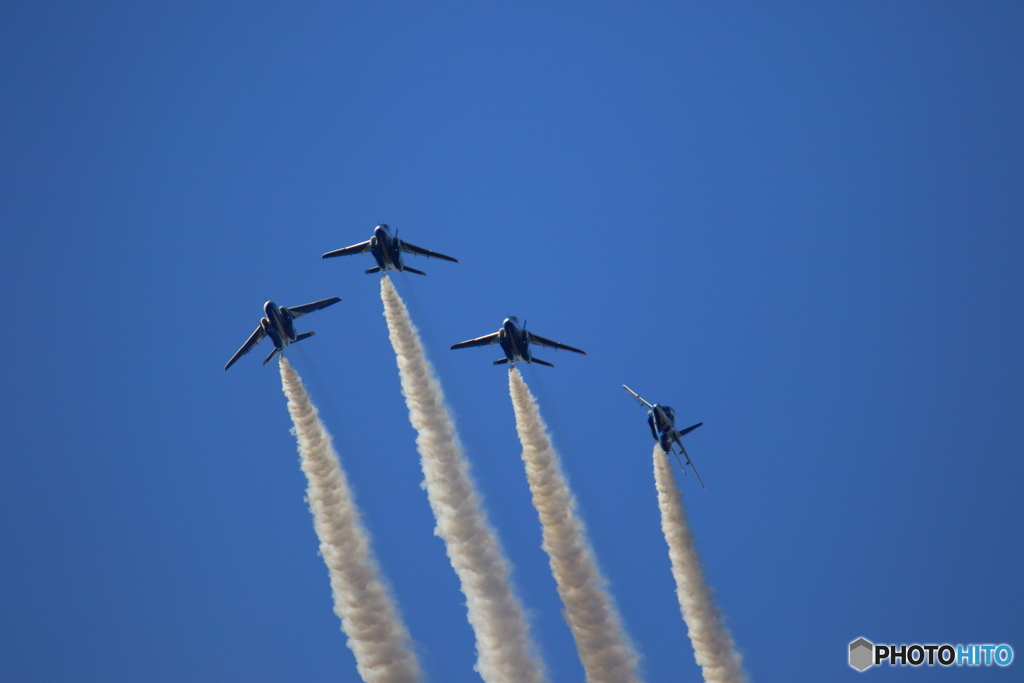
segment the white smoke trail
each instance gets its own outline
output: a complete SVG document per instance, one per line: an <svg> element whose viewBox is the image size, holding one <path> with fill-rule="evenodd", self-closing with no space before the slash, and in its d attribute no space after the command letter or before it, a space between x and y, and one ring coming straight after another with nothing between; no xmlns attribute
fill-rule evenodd
<svg viewBox="0 0 1024 683"><path fill-rule="evenodd" d="M707 683L743 683L746 679L741 663L741 658L714 602L711 589L706 584L691 530L688 526L680 492L677 487L670 461L660 445L656 443L653 454L656 485L664 535L668 544L672 570L677 586L677 596L693 647L697 664L702 667L704 679Z"/></svg>
<svg viewBox="0 0 1024 683"><path fill-rule="evenodd" d="M479 495L476 491L439 383L424 353L417 330L410 320L407 309L388 277L381 280L381 293L391 341L395 351L403 390L412 425L418 431L417 442L429 501L437 521L436 533L444 540L449 558L458 576L467 601L468 619L475 632L478 658L476 669L486 683L540 683L545 678L529 635L525 617L510 583L510 568L495 533L488 523Z"/></svg>
<svg viewBox="0 0 1024 683"><path fill-rule="evenodd" d="M577 514L575 499L562 472L558 455L553 447L535 400L516 367L509 371L509 384L528 481L543 529L543 548L548 554L559 593L565 607L565 617L571 629L589 683L633 683L639 679L636 670L638 657L624 630L616 607L598 567L582 521Z"/></svg>
<svg viewBox="0 0 1024 683"><path fill-rule="evenodd" d="M299 376L286 359L281 355L280 366L283 387L298 443L302 469L308 480L307 495L322 556L328 568L333 592L335 613L341 618L343 630L348 637L347 644L355 656L359 673L365 683L412 683L420 679L418 662L410 646L408 633L389 594L378 575L378 567L371 553L368 533L361 523L359 513L329 436Z"/></svg>

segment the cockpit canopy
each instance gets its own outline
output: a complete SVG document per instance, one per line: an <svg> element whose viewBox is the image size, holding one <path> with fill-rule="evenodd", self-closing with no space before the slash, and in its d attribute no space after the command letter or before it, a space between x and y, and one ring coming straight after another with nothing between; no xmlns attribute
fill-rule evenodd
<svg viewBox="0 0 1024 683"><path fill-rule="evenodd" d="M668 418L674 422L675 418L675 412L673 408L669 406L662 406L662 408Z"/></svg>

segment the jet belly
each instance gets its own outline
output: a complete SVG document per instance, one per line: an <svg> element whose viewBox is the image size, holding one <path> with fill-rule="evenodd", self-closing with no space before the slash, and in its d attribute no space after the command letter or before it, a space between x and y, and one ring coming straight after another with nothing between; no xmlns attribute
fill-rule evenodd
<svg viewBox="0 0 1024 683"><path fill-rule="evenodd" d="M388 248L389 259L391 263L392 269L401 272L404 268L404 262L402 252L402 242L397 238L393 238L389 241Z"/></svg>
<svg viewBox="0 0 1024 683"><path fill-rule="evenodd" d="M291 340L292 336L289 332L287 323L284 319L282 314L276 306L272 306L270 311L271 315L270 319L272 332L271 336L275 343L275 347L282 348L288 344Z"/></svg>
<svg viewBox="0 0 1024 683"><path fill-rule="evenodd" d="M379 239L377 239L371 246L371 253L375 259L380 270L384 271L388 270L388 262L386 256L386 251Z"/></svg>
<svg viewBox="0 0 1024 683"><path fill-rule="evenodd" d="M391 248L392 240L387 231L378 226L374 231L374 235L371 239L371 253L374 257L381 271L385 272L390 269L394 269L391 263Z"/></svg>
<svg viewBox="0 0 1024 683"><path fill-rule="evenodd" d="M281 334L278 328L272 324L268 326L267 335L270 337L276 348L284 348L284 342Z"/></svg>
<svg viewBox="0 0 1024 683"><path fill-rule="evenodd" d="M515 349L514 343L507 334L500 338L499 343L506 357L510 362L514 362L517 360L521 360L518 356Z"/></svg>
<svg viewBox="0 0 1024 683"><path fill-rule="evenodd" d="M526 344L521 342L521 333L517 326L510 321L506 321L503 327L503 334L500 339L500 343L510 362L520 361L529 362L530 356Z"/></svg>
<svg viewBox="0 0 1024 683"><path fill-rule="evenodd" d="M290 314L285 312L281 316L283 332L283 338L290 342L295 340L297 336L294 326L294 321Z"/></svg>

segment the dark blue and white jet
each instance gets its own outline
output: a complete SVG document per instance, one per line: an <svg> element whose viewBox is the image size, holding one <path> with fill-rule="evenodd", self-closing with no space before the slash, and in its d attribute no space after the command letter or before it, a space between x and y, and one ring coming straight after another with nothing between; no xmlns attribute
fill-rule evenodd
<svg viewBox="0 0 1024 683"><path fill-rule="evenodd" d="M517 317L511 316L504 320L501 328L495 333L475 339L455 344L450 349L458 349L471 347L492 345L496 343L500 344L505 354L505 358L494 361L494 365L509 363L514 364L518 361L529 363L536 363L550 367L555 367L550 363L533 357L529 348L531 343L550 348L570 351L581 354L587 355L585 351L553 341L527 331L525 323L520 329Z"/></svg>
<svg viewBox="0 0 1024 683"><path fill-rule="evenodd" d="M293 320L341 301L341 297L333 297L328 299L290 308L283 306L279 307L272 301L266 301L264 305L265 316L261 319L259 327L255 331L227 363L224 369L228 369L241 357L246 354L262 341L268 335L276 346L263 363L265 365L278 353L282 351L291 344L313 336L314 332L297 334L294 327Z"/></svg>
<svg viewBox="0 0 1024 683"><path fill-rule="evenodd" d="M459 263L455 258L422 248L399 239L396 232L393 237L390 227L386 224L380 224L374 230L373 236L367 241L348 247L323 254L321 258L329 258L370 252L376 260L378 266L364 271L368 274L390 270L411 272L422 275L426 274L421 271L404 265L402 253L408 253Z"/></svg>
<svg viewBox="0 0 1024 683"><path fill-rule="evenodd" d="M648 422L652 435L666 453L673 453L676 457L684 474L686 470L673 448L676 444L703 488L707 490L682 444L682 437L704 424L701 422L681 430L676 430L674 426L675 420L675 412L671 407L658 404L650 404L627 386L622 386L640 403L648 408Z"/></svg>

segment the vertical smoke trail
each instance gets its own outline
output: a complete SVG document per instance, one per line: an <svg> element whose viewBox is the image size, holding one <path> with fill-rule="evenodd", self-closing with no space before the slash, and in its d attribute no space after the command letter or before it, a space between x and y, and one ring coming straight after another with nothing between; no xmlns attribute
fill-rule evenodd
<svg viewBox="0 0 1024 683"><path fill-rule="evenodd" d="M330 438L298 375L285 358L281 355L280 366L283 389L288 401L288 409L293 421L301 458L301 467L308 479L307 494L323 559L328 566L336 613L341 619L348 645L355 655L359 673L365 683L413 683L419 679L418 662L410 648L409 635L387 591L378 577L378 568L371 554L368 533L360 522L359 514Z"/></svg>
<svg viewBox="0 0 1024 683"><path fill-rule="evenodd" d="M439 383L425 355L417 332L402 301L388 277L381 280L381 294L391 341L395 351L404 395L408 406L412 425L418 431L417 442L429 501L437 521L436 533L444 540L449 558L459 578L467 603L469 621L475 632L478 658L476 669L486 683L539 683L545 679L530 638L522 608L513 592L509 578L510 568L495 533L489 525L479 496L475 489Z"/></svg>
<svg viewBox="0 0 1024 683"><path fill-rule="evenodd" d="M741 659L713 601L711 591L705 582L700 561L697 555L692 532L687 523L680 492L677 487L670 461L660 445L656 443L653 454L656 485L664 535L668 544L672 570L677 586L677 593L683 615L694 650L696 662L702 667L704 679L707 683L743 683L746 679L741 664Z"/></svg>
<svg viewBox="0 0 1024 683"><path fill-rule="evenodd" d="M550 563L565 610L566 620L572 630L588 683L632 683L638 680L636 670L638 657L621 624L621 620L598 567L582 520L577 516L575 499L568 486L535 400L516 367L509 371L510 391L529 484L543 529L543 548L549 555Z"/></svg>

